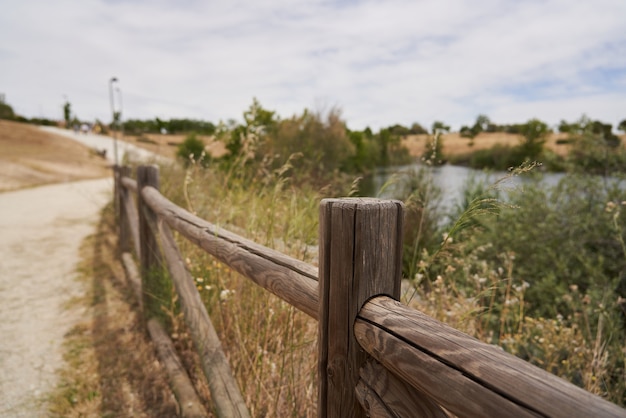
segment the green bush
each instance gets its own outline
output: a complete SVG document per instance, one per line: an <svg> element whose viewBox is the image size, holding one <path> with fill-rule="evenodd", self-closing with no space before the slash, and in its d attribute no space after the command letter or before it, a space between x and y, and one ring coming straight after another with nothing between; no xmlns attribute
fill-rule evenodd
<svg viewBox="0 0 626 418"><path fill-rule="evenodd" d="M504 202L496 204L492 188L475 184L468 186L465 202L454 212L458 221L449 224L443 243L437 251L422 251L415 267L417 273L413 278L419 298L408 301L425 312L481 339L501 346L524 359L595 393L623 405L626 398L625 344L626 248L626 204L621 183L587 175L566 175L557 186L547 186L537 182L526 182L523 188L508 190Z"/></svg>
<svg viewBox="0 0 626 418"><path fill-rule="evenodd" d="M191 164L199 163L203 166L207 166L209 162L209 157L205 151L205 143L194 134L190 134L185 139L178 147L176 155L187 166Z"/></svg>
<svg viewBox="0 0 626 418"><path fill-rule="evenodd" d="M6 119L10 120L14 118L15 114L11 106L5 103L1 102L0 103L0 119Z"/></svg>

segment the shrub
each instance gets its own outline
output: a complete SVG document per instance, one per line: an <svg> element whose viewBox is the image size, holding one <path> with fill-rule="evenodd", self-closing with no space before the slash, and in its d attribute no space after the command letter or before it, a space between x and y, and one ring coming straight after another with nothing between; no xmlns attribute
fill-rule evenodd
<svg viewBox="0 0 626 418"><path fill-rule="evenodd" d="M10 120L14 118L15 114L11 106L5 103L1 102L0 103L0 119L6 119Z"/></svg>
<svg viewBox="0 0 626 418"><path fill-rule="evenodd" d="M204 142L194 134L190 134L185 139L178 147L176 155L181 159L186 166L192 163L199 163L204 166L207 166L209 162L209 156L206 154Z"/></svg>

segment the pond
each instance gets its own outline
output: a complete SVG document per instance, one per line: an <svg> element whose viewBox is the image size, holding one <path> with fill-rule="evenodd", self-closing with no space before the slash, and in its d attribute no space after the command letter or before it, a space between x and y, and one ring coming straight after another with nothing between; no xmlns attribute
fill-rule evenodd
<svg viewBox="0 0 626 418"><path fill-rule="evenodd" d="M427 176L431 177L433 182L441 191L441 207L446 211L453 208L456 204L460 203L464 190L469 181L481 182L488 186L506 178L500 185L502 190L506 191L529 182L540 182L552 186L556 185L565 175L564 173L539 173L537 168L533 169L534 174L526 173L511 177L511 173L498 171L484 171L461 166L447 165L432 167L421 164L413 164L406 166L383 168L377 170L374 174L363 180L362 187L366 195L384 198L397 198L400 187L412 176L421 170L426 170Z"/></svg>

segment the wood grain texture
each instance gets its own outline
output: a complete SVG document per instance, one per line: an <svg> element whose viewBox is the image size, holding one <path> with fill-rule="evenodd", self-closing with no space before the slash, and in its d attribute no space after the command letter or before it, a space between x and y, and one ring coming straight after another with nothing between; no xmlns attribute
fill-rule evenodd
<svg viewBox="0 0 626 418"><path fill-rule="evenodd" d="M219 228L175 205L159 193L156 189L148 187L142 190L142 196L154 211L172 228L234 270L253 281L312 317L317 318L319 301L317 275L317 268L255 243L237 235Z"/></svg>
<svg viewBox="0 0 626 418"><path fill-rule="evenodd" d="M353 324L362 305L373 295L384 294L399 298L401 271L402 227L402 206L399 202L374 199L324 199L320 206L320 304L318 344L319 348L318 370L319 382L318 415L324 417L365 417L365 412L356 398L355 389L359 380L359 370L367 358L366 354L358 345L354 337Z"/></svg>
<svg viewBox="0 0 626 418"><path fill-rule="evenodd" d="M137 181L129 177L122 177L121 180L121 184L126 188L131 191L136 193L138 188L137 185Z"/></svg>
<svg viewBox="0 0 626 418"><path fill-rule="evenodd" d="M128 224L132 246L138 259L141 259L141 250L139 234L139 217L137 207L134 199L129 193L124 197L123 204L123 211L125 211L126 217Z"/></svg>
<svg viewBox="0 0 626 418"><path fill-rule="evenodd" d="M358 383L355 389L355 394L358 400L365 412L367 417L380 418L396 418L400 416L393 413L386 405L384 401L380 398L376 392L369 387L361 380Z"/></svg>
<svg viewBox="0 0 626 418"><path fill-rule="evenodd" d="M120 206L121 200L121 192L122 188L121 181L121 177L122 177L120 172L121 168L120 166L114 164L112 167L114 184L113 197L114 209L115 217L119 222L119 215L121 204Z"/></svg>
<svg viewBox="0 0 626 418"><path fill-rule="evenodd" d="M128 222L128 226L130 230L130 234L137 259L141 259L140 237L139 236L139 217L137 208L134 197L130 192L137 193L137 182L129 177L131 173L130 167L124 166L126 168L121 173L120 182L124 191L122 194L123 197L122 202L123 210L125 210L126 221Z"/></svg>
<svg viewBox="0 0 626 418"><path fill-rule="evenodd" d="M118 249L121 254L130 250L132 244L131 239L130 223L126 201L130 198L130 194L126 188L121 183L122 178L130 175L130 167L126 166L119 167L116 167L115 176L115 198L118 217Z"/></svg>
<svg viewBox="0 0 626 418"><path fill-rule="evenodd" d="M387 413L394 417L403 417L410 418L414 417L433 418L449 418L448 414L428 396L414 388L396 376L374 360L368 360L361 369L360 374L361 379L358 386L357 395L361 404L369 416L376 416L379 412L372 411L373 407L376 411L382 405Z"/></svg>
<svg viewBox="0 0 626 418"><path fill-rule="evenodd" d="M178 402L180 414L181 418L203 418L209 416L202 405L188 375L177 354L172 342L160 323L153 318L148 321L147 325L151 338L154 343L160 361L163 365L172 389Z"/></svg>
<svg viewBox="0 0 626 418"><path fill-rule="evenodd" d="M140 268L142 280L143 302L146 318L147 320L153 316L162 316L161 301L168 300L167 296L164 292L166 285L163 281L161 253L156 236L156 228L157 216L146 203L142 197L140 192L138 198L139 229L140 245ZM139 191L147 186L158 190L159 186L158 167L153 165L148 166L139 166L137 170L137 182Z"/></svg>
<svg viewBox="0 0 626 418"><path fill-rule="evenodd" d="M169 227L161 221L160 226L163 252L177 292L186 323L201 361L202 367L210 388L217 415L221 417L250 417L249 413L225 355L221 343L193 280L179 252Z"/></svg>
<svg viewBox="0 0 626 418"><path fill-rule="evenodd" d="M355 334L360 345L387 368L417 389L431 397L449 411L459 416L475 416L494 417L511 416L588 417L592 416L613 417L626 417L626 410L587 392L496 347L482 342L387 297L378 297L369 301L362 309L355 325Z"/></svg>
<svg viewBox="0 0 626 418"><path fill-rule="evenodd" d="M122 254L122 261L126 274L128 280L138 301L140 312L143 312L143 299L141 287L141 279L138 268L135 263L131 254L127 252Z"/></svg>

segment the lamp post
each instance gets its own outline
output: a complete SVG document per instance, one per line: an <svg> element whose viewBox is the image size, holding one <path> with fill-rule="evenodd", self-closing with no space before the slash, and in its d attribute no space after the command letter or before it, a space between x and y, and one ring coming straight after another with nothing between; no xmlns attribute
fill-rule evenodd
<svg viewBox="0 0 626 418"><path fill-rule="evenodd" d="M120 87L116 87L116 92L118 93L119 105L118 119L117 120L119 131L120 131L122 140L123 140L124 133L123 120L123 103L122 92Z"/></svg>
<svg viewBox="0 0 626 418"><path fill-rule="evenodd" d="M113 84L119 81L116 77L112 77L109 81L109 87L110 103L112 115L112 122L111 127L113 128L114 150L114 160L116 167L118 164L117 138L114 131L115 127L115 110L114 101Z"/></svg>

